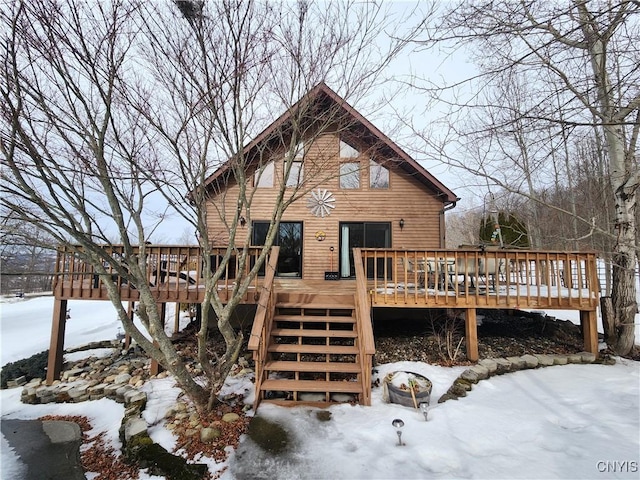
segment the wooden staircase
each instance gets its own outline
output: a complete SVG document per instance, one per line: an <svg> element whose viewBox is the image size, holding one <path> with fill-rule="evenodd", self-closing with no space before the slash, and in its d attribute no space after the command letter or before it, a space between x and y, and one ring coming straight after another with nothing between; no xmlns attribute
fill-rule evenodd
<svg viewBox="0 0 640 480"><path fill-rule="evenodd" d="M304 295L289 293L276 294L275 309L270 331L267 336L266 354L263 366L257 370L262 377L257 383L258 403L267 402L282 405L306 405L325 406L334 402L363 403L363 366L357 324L355 300L353 295Z"/></svg>

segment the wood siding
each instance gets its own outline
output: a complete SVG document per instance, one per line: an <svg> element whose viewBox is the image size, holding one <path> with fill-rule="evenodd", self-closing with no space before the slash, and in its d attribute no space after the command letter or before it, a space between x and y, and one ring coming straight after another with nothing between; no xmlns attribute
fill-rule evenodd
<svg viewBox="0 0 640 480"><path fill-rule="evenodd" d="M306 193L289 207L282 217L285 222L303 222L303 279L322 279L326 270L338 271L339 253L339 222L389 222L391 226L391 247L405 249L442 248L444 240L442 214L443 204L433 191L395 165L385 165L389 170L389 189L372 189L369 185L369 157L365 152L357 158L347 159L339 157L339 146L340 138L338 134L327 133L317 137L307 149L304 161L304 181L307 189L327 189L335 197L335 207L329 216L321 218L312 215L307 204L310 193ZM278 188L275 183L273 188L257 188L251 207L251 218L243 212L248 221L246 226L238 228L236 243L241 244L248 236L250 221L266 221L270 219ZM217 206L211 201L207 210L210 234L217 245L228 242L228 233L221 223L218 207L223 203L223 195L215 199ZM360 161L360 189L341 189L339 175L340 163ZM238 191L237 185L229 185L226 191L226 208L233 208L236 203ZM283 161L276 160L275 182L282 178ZM323 241L316 240L316 233L322 231L327 235ZM253 190L253 182L251 177L247 188ZM400 229L399 220L404 219L404 228ZM364 150L363 146L351 143L355 147Z"/></svg>

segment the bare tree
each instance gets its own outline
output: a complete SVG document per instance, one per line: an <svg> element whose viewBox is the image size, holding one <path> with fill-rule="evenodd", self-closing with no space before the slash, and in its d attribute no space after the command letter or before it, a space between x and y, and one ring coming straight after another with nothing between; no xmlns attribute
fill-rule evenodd
<svg viewBox="0 0 640 480"><path fill-rule="evenodd" d="M394 54L374 48L376 39L390 20L378 6L354 2L316 3L200 2L179 1L172 4L115 1L110 3L42 0L14 5L2 12L2 111L0 147L3 162L2 205L22 220L48 232L56 241L71 248L101 276L127 333L153 358L165 367L202 412L215 401L217 392L240 352L243 334L232 327L229 318L260 269L272 245L284 210L321 180L322 160L306 165L304 180L287 189L287 181L294 175L301 144L309 145L323 132L340 125L341 108L328 108L301 95L317 82L332 81L354 100L374 85L381 69ZM213 309L226 344L226 352L214 357L208 349L208 317L205 313L198 337L198 358L207 378L194 379L164 330L161 316L147 279L147 242L170 210L191 223L203 253L206 291L204 310ZM249 223L254 191L250 182L257 164L257 174L276 155L284 157L280 188L261 255L248 271L251 229L239 235L238 223L243 215ZM138 317L151 339L126 314L113 273L139 290ZM233 255L240 265L232 296L223 302L215 286ZM287 113L289 120L262 142L246 143L274 119L274 111ZM221 226L228 247L222 262L212 268L210 255ZM124 256L113 257L103 247L114 242L123 244Z"/></svg>
<svg viewBox="0 0 640 480"><path fill-rule="evenodd" d="M614 316L604 320L611 323L609 345L618 354L628 354L634 343L634 317L637 311L634 275L638 252L636 218L639 177L637 141L640 128L640 97L636 88L640 81L640 23L637 19L640 8L638 2L624 0L605 2L576 0L561 3L494 1L460 2L443 9L439 23L426 22L419 34L423 36L417 43L423 48L439 45L455 49L468 48L478 68L478 75L461 84L445 86L421 83L421 91L441 99L447 97L448 89L470 92L465 101L458 97L448 101L452 107L449 119L449 146L432 142L430 146L450 163L467 169L508 190L561 212L590 227L592 232L610 237L613 241L613 286L611 294ZM591 216L581 217L572 205L559 206L546 203L535 193L549 182L542 177L547 173L566 169L566 159L574 154L575 138L593 138L602 137L612 191L614 208L613 222L606 230L594 224ZM534 182L524 190L520 179L504 174L503 163L507 159ZM518 148L504 149L500 139L506 136L515 137L523 132L535 134L522 139ZM517 79L525 79L523 94L506 98L501 94ZM537 159L539 168L532 166L532 159Z"/></svg>

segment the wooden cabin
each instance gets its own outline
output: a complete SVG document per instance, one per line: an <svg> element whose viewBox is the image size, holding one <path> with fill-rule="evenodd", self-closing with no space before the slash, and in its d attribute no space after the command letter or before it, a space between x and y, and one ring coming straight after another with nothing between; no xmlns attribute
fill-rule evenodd
<svg viewBox="0 0 640 480"><path fill-rule="evenodd" d="M250 238L252 256L259 254L278 189L277 182L305 182L306 190L285 212L264 269L245 296L244 303L257 305L249 342L256 368L256 406L263 401L287 405L307 404L326 405L337 400L371 404L371 373L375 344L371 312L378 308L433 308L458 310L465 318L466 355L472 361L478 360L476 308L516 309L520 308L579 309L586 351L597 354L596 312L599 294L595 253L522 251L491 248L445 249L444 214L459 198L324 84L319 84L298 105L312 106L305 137L296 146L296 161L287 178L283 173L283 155L292 142L286 135L288 122L295 121L296 106L285 113L243 150L251 160L247 170L247 188L255 193L250 212L240 218L237 238ZM202 302L204 290L200 249L192 246L151 246L145 248L150 262L149 282L159 302ZM59 250L55 291L56 298L47 381L52 382L60 373L67 299L108 299L106 290L90 266L78 261L72 251ZM229 238L218 213L235 204L238 189L226 163L206 181L213 194L208 209L208 229L222 256ZM240 265L233 258L218 286L222 299L231 289ZM130 285L120 285L123 300L136 301L139 293ZM121 253L118 246L108 246L113 256Z"/></svg>
<svg viewBox="0 0 640 480"><path fill-rule="evenodd" d="M280 247L280 258L275 276L307 280L340 279L355 278L353 248L445 248L444 213L458 201L456 195L323 83L319 84L301 102L309 113L295 118L295 122L308 122L309 126L297 127L307 136L296 140L298 150L289 177L284 179L283 166L285 152L291 149L287 125L298 110L296 105L260 134L245 150L245 156L253 161L247 187L254 196L251 206L251 216L245 214L236 237L242 238L251 225L253 233L251 239L252 245L262 245L281 183L293 186L299 182L303 186L302 197L289 206L282 217L276 242ZM218 216L220 211L232 211L238 197L238 185L226 173L229 166L225 165L212 175L207 182L212 191L218 192L208 209L209 236L221 244L228 242L228 232ZM329 114L325 121L314 123L318 108ZM310 109L309 103L319 107Z"/></svg>

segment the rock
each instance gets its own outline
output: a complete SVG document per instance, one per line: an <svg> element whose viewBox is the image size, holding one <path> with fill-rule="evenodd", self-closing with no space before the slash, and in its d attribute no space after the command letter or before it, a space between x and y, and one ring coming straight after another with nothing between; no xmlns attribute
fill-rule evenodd
<svg viewBox="0 0 640 480"><path fill-rule="evenodd" d="M139 405L142 410L146 406L147 398L146 393L133 389L125 392L124 397L124 403L127 405Z"/></svg>
<svg viewBox="0 0 640 480"><path fill-rule="evenodd" d="M202 442L207 443L211 443L217 439L221 436L221 431L216 428L207 427L200 430L200 438Z"/></svg>
<svg viewBox="0 0 640 480"><path fill-rule="evenodd" d="M447 393L449 393L456 396L457 397L466 397L467 393L467 391L464 387L459 384L454 383L448 390Z"/></svg>
<svg viewBox="0 0 640 480"><path fill-rule="evenodd" d="M91 396L104 395L104 390L108 385L105 383L100 383L100 384L90 387L87 389L87 393Z"/></svg>
<svg viewBox="0 0 640 480"><path fill-rule="evenodd" d="M504 358L497 358L496 360L495 358L496 366L496 374L499 375L509 372L512 370L512 363L508 360Z"/></svg>
<svg viewBox="0 0 640 480"><path fill-rule="evenodd" d="M525 364L525 368L537 368L539 363L539 362L538 358L532 355L527 354L522 356L521 357Z"/></svg>
<svg viewBox="0 0 640 480"><path fill-rule="evenodd" d="M511 369L515 371L524 369L526 366L525 362L521 357L517 357L513 356L512 357L508 357L505 359L511 363Z"/></svg>
<svg viewBox="0 0 640 480"><path fill-rule="evenodd" d="M81 375L80 374L84 373L84 369L80 368L77 368L69 370L63 372L62 377L63 380L68 380L72 377L78 377Z"/></svg>
<svg viewBox="0 0 640 480"><path fill-rule="evenodd" d="M130 441L132 437L143 434L147 434L147 426L146 422L141 418L135 418L135 417L127 420L125 424L124 434L126 443Z"/></svg>
<svg viewBox="0 0 640 480"><path fill-rule="evenodd" d="M471 391L472 389L472 383L466 380L461 378L457 378L454 382L453 385L457 387L463 388L466 391Z"/></svg>
<svg viewBox="0 0 640 480"><path fill-rule="evenodd" d="M538 365L542 367L545 367L554 365L554 359L552 356L543 354L538 354L534 356L538 359Z"/></svg>
<svg viewBox="0 0 640 480"><path fill-rule="evenodd" d="M127 373L122 373L114 377L113 383L118 384L123 384L128 383L131 378L131 375Z"/></svg>
<svg viewBox="0 0 640 480"><path fill-rule="evenodd" d="M452 400L458 400L458 398L457 396L447 392L447 393L444 394L439 398L438 403L444 403L445 401Z"/></svg>
<svg viewBox="0 0 640 480"><path fill-rule="evenodd" d="M470 368L474 372L478 375L478 379L481 380L489 378L490 374L488 369L484 366L480 365L475 365Z"/></svg>
<svg viewBox="0 0 640 480"><path fill-rule="evenodd" d="M580 354L572 354L567 356L568 362L569 363L582 363L582 358Z"/></svg>
<svg viewBox="0 0 640 480"><path fill-rule="evenodd" d="M240 417L239 415L233 412L223 414L222 421L228 423L232 423L237 421L241 418Z"/></svg>
<svg viewBox="0 0 640 480"><path fill-rule="evenodd" d="M553 355L554 365L565 365L568 363L568 359L566 355L557 354L559 355Z"/></svg>
<svg viewBox="0 0 640 480"><path fill-rule="evenodd" d="M466 369L468 370L463 371L459 378L463 379L471 383L476 383L480 380L478 374L474 371L470 369Z"/></svg>
<svg viewBox="0 0 640 480"><path fill-rule="evenodd" d="M584 363L593 363L596 359L596 355L592 353L588 352L580 352L579 354L581 358L581 362Z"/></svg>
<svg viewBox="0 0 640 480"><path fill-rule="evenodd" d="M496 373L497 369L497 364L495 360L487 358L480 361L478 364L486 368L487 368L489 375Z"/></svg>

